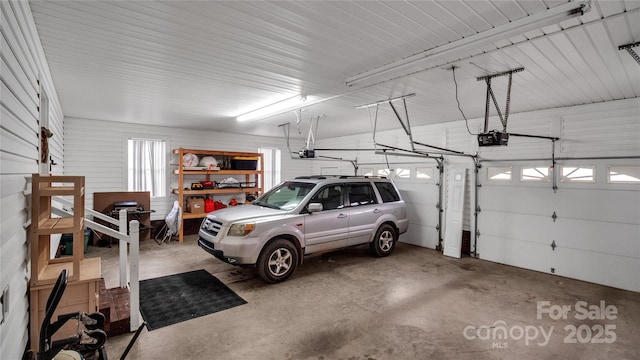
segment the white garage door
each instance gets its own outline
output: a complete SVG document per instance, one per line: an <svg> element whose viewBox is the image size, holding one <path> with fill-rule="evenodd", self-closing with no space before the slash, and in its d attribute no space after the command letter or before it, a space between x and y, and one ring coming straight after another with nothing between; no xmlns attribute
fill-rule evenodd
<svg viewBox="0 0 640 360"><path fill-rule="evenodd" d="M438 244L438 233L439 211L437 207L440 202L439 197L439 171L435 163L428 163L424 165L396 165L394 181L406 203L409 222L409 228L407 232L399 238L403 242L428 248L435 249Z"/></svg>
<svg viewBox="0 0 640 360"><path fill-rule="evenodd" d="M636 160L613 164L604 160L577 163L566 162L557 167L557 193L552 190L552 175L547 164L513 163L496 164L484 162L480 175L482 186L479 190L479 202L481 209L478 220L478 252L480 258L488 260L634 291L640 291L640 204L640 170Z"/></svg>

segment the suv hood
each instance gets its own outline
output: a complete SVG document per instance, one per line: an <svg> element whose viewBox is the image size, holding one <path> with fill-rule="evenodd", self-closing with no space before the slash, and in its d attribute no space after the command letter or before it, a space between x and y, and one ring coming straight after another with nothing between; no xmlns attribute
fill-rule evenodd
<svg viewBox="0 0 640 360"><path fill-rule="evenodd" d="M240 221L248 221L254 219L258 219L263 220L268 217L284 216L290 212L282 210L269 208L255 205L247 204L218 210L206 216L211 219L216 219L226 225L227 224Z"/></svg>

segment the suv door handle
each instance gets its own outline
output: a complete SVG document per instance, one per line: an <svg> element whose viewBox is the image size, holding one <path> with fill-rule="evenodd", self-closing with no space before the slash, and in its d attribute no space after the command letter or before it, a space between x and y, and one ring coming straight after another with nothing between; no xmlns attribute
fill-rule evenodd
<svg viewBox="0 0 640 360"><path fill-rule="evenodd" d="M346 218L347 216L346 214L342 213L338 215L337 218Z"/></svg>
<svg viewBox="0 0 640 360"><path fill-rule="evenodd" d="M376 209L373 210L373 213L379 213L382 211L380 210L376 208Z"/></svg>

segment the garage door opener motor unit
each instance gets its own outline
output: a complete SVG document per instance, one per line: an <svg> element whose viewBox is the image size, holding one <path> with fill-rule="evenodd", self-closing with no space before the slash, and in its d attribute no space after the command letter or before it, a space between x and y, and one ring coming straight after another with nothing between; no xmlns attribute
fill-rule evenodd
<svg viewBox="0 0 640 360"><path fill-rule="evenodd" d="M495 146L500 145L507 146L509 138L509 134L505 132L501 132L493 130L485 133L478 134L478 146Z"/></svg>
<svg viewBox="0 0 640 360"><path fill-rule="evenodd" d="M486 99L484 129L483 133L478 134L478 146L504 146L508 145L509 135L507 132L507 124L510 108L510 99L513 73L520 72L525 69L521 67L516 69L477 78L478 81L485 81L487 86ZM494 93L491 86L491 80L496 77L506 76L508 76L508 82L504 117L500 109ZM494 130L488 131L489 114L490 104L492 100L503 127L503 131Z"/></svg>

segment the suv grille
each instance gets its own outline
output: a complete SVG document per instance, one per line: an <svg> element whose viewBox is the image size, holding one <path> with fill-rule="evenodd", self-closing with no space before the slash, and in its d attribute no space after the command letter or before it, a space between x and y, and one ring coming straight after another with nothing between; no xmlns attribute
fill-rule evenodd
<svg viewBox="0 0 640 360"><path fill-rule="evenodd" d="M213 236L217 236L222 226L222 223L218 221L212 220L208 218L207 218L203 224L201 228L207 232L208 233L212 234Z"/></svg>

